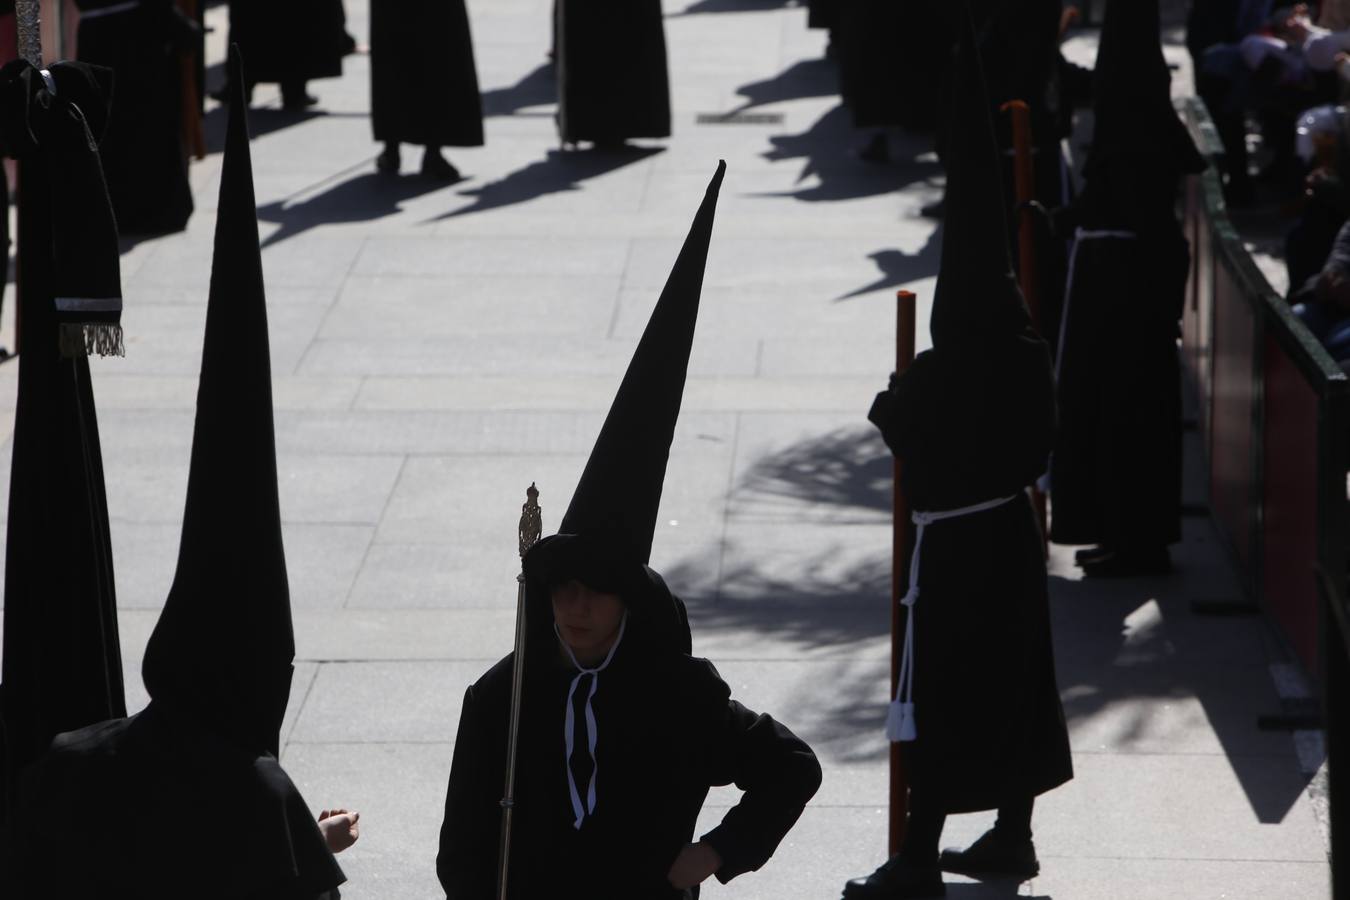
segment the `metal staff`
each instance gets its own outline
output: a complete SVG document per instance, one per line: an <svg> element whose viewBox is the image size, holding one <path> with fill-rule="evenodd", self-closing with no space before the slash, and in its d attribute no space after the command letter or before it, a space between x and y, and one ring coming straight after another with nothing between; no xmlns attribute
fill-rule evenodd
<svg viewBox="0 0 1350 900"><path fill-rule="evenodd" d="M540 538L542 531L541 510L537 502L539 493L533 482L527 490L527 501L523 506L518 528L519 552L522 562L522 571L517 575L518 593L513 674L504 795L500 803L503 810L499 858L500 862L497 895L500 900L506 900L512 823L515 800L514 795L524 662L526 623L526 580L523 568L523 561L527 552Z"/></svg>
<svg viewBox="0 0 1350 900"><path fill-rule="evenodd" d="M35 67L42 68L42 56L40 14L41 0L16 0L15 5L17 42L19 55Z"/></svg>

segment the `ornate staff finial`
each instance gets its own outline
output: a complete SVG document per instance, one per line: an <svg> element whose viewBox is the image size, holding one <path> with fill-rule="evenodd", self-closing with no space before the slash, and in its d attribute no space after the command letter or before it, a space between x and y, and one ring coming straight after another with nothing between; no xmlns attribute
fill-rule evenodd
<svg viewBox="0 0 1350 900"><path fill-rule="evenodd" d="M527 490L527 500L522 506L522 512L518 527L519 547L519 555L523 559L528 551L540 538L542 534L542 522L541 509L537 502L539 491L533 482Z"/></svg>
<svg viewBox="0 0 1350 900"><path fill-rule="evenodd" d="M43 66L40 23L40 0L16 0L15 5L17 39L19 55L34 66L39 68Z"/></svg>

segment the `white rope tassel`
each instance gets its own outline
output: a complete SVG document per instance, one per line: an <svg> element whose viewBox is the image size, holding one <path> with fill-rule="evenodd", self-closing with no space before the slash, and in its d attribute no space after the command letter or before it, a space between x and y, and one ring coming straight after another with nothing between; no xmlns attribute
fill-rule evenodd
<svg viewBox="0 0 1350 900"><path fill-rule="evenodd" d="M906 594L898 601L906 607L906 631L895 696L888 708L885 732L890 742L909 742L918 739L913 699L915 607L919 596L920 563L926 527L937 522L988 511L1013 501L1019 494L948 511L914 512L911 517L917 528L914 550L911 557L909 585Z"/></svg>
<svg viewBox="0 0 1350 900"><path fill-rule="evenodd" d="M574 828L579 830L587 816L594 813L596 805L596 787L598 771L598 763L595 756L598 738L598 729L592 705L592 701L597 691L599 673L608 667L623 637L626 626L627 615L625 611L614 643L603 662L595 668L586 668L580 665L555 623L555 630L561 644L578 673L571 682L567 696L565 716L565 765L571 802L575 817ZM586 727L587 748L591 759L592 769L586 793L586 801L583 805L571 766L571 760L575 748L574 735L575 718L573 701L580 680L587 675L594 676L586 697L584 719Z"/></svg>
<svg viewBox="0 0 1350 900"><path fill-rule="evenodd" d="M1054 377L1057 386L1060 380L1066 340L1070 306L1074 287L1079 247L1084 241L1104 239L1115 239L1132 240L1137 238L1137 232L1125 230L1088 230L1080 227L1076 229L1069 256L1065 288L1061 310L1061 318L1055 362ZM1047 495L1050 491L1050 469L1053 463L1052 457L1046 471L1037 481L1037 488Z"/></svg>

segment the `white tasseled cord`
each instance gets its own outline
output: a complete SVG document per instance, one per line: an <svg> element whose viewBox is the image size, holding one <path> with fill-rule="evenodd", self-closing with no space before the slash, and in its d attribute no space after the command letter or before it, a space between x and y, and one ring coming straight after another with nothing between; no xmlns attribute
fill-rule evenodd
<svg viewBox="0 0 1350 900"><path fill-rule="evenodd" d="M628 616L626 611L621 621L616 639L602 663L594 668L586 668L580 665L555 623L555 631L563 648L578 673L571 682L567 696L565 718L565 764L571 801L575 816L574 829L580 829L586 816L594 813L596 802L596 777L598 773L598 763L595 756L598 736L598 730L592 706L592 700L597 690L599 673L608 667L623 637ZM585 701L585 716L588 750L592 765L585 806L582 802L571 766L571 759L575 748L574 735L575 719L573 703L575 692L582 678L587 675L594 676Z"/></svg>
<svg viewBox="0 0 1350 900"><path fill-rule="evenodd" d="M914 547L910 563L909 587L899 602L906 607L906 632L895 697L887 708L886 737L893 742L914 741L917 737L913 700L915 607L919 594L920 564L924 534L927 526L934 523L990 510L1013 501L1018 494L949 511L914 512L911 518L917 529Z"/></svg>

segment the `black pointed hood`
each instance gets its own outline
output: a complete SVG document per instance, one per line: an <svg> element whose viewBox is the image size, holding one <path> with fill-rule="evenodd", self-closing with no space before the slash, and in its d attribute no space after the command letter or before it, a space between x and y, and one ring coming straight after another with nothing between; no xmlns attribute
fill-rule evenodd
<svg viewBox="0 0 1350 900"><path fill-rule="evenodd" d="M545 583L576 577L596 589L623 593L626 588L649 581L644 565L649 561L670 448L682 399L718 196L726 166L720 161L684 244L637 347L557 533L535 545L526 558L526 570L532 579Z"/></svg>
<svg viewBox="0 0 1350 900"><path fill-rule="evenodd" d="M1000 162L980 56L975 44L974 25L967 0L953 5L953 25L960 39L954 66L950 138L946 159L947 178L941 266L934 297L930 327L934 346L940 349L972 340L986 340L1023 331L1030 327L1030 317L1014 274L1008 244L1008 230L1000 172Z"/></svg>
<svg viewBox="0 0 1350 900"><path fill-rule="evenodd" d="M177 568L166 604L148 645L142 673L152 699L200 722L220 736L250 750L276 752L291 679L294 641L279 510L267 320L240 58L237 47L231 47L229 65L230 104L188 488Z"/></svg>
<svg viewBox="0 0 1350 900"><path fill-rule="evenodd" d="M87 126L107 116L107 71L66 63L53 64L49 76L62 87L53 95L41 74L26 62L14 62L0 71L0 139L5 154L19 159L17 303L22 321L10 480L4 584L3 671L0 690L0 819L13 775L44 753L55 734L126 715L117 620L113 564L99 433L88 359L60 355L61 316L56 303L63 287L62 265L83 265L85 283L120 297L116 233L94 138ZM80 254L62 257L74 244L72 231L82 235Z"/></svg>
<svg viewBox="0 0 1350 900"><path fill-rule="evenodd" d="M1177 115L1170 96L1170 72L1162 51L1158 0L1108 0L1094 72L1094 120L1093 155L1123 153L1169 156L1179 172L1194 173L1203 170L1206 163Z"/></svg>

